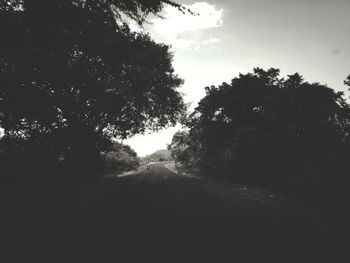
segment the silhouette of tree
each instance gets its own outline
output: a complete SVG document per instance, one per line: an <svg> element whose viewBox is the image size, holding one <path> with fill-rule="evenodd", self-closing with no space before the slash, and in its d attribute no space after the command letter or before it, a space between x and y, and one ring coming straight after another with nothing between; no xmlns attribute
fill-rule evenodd
<svg viewBox="0 0 350 263"><path fill-rule="evenodd" d="M289 75L286 79L280 78L278 69L264 70L256 67L252 73L241 74L229 83L223 83L217 87L213 86L206 88L206 96L201 100L187 123L190 132L179 132L174 136L172 146L174 157L177 161L187 164L189 157L199 160L196 165L201 169L202 174L207 174L226 177L237 182L250 183L266 186L279 186L301 189L308 193L314 192L318 199L326 197L324 193L336 195L341 192L346 193L346 189L341 188L349 183L347 174L347 163L349 162L350 106L345 100L342 92L336 92L327 86L316 83L305 82L300 74ZM188 138L196 138L196 144Z"/></svg>
<svg viewBox="0 0 350 263"><path fill-rule="evenodd" d="M33 142L33 145L48 145L48 150L57 152L57 154L80 156L87 163L98 158L100 152L111 137L125 137L151 129L156 130L176 122L184 107L181 95L176 89L183 81L175 74L172 65L172 56L168 46L156 43L146 34L131 32L126 22L129 18L141 24L149 13L157 14L165 4L169 4L184 12L185 8L171 1L161 0L150 1L132 0L70 0L14 0L8 1L0 0L0 7L0 75L0 125L5 131L5 136L20 138Z"/></svg>

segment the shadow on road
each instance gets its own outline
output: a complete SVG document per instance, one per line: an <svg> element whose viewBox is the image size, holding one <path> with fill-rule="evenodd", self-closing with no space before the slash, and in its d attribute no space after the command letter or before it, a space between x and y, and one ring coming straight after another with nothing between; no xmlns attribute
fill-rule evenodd
<svg viewBox="0 0 350 263"><path fill-rule="evenodd" d="M303 215L280 207L266 207L250 206L243 202L223 198L198 186L196 179L179 177L161 164L155 164L137 174L111 180L100 188L92 198L72 198L67 206L44 195L31 199L8 203L4 211L2 238L4 242L3 251L12 261L31 260L51 262L58 261L74 261L81 262L85 260L100 262L110 261L119 262L344 262L349 244L348 228L344 223L321 220L322 218Z"/></svg>

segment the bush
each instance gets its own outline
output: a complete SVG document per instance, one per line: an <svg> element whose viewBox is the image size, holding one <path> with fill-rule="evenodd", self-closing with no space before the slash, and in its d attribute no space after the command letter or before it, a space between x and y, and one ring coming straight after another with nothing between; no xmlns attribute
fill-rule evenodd
<svg viewBox="0 0 350 263"><path fill-rule="evenodd" d="M139 160L138 160L136 152L129 147L129 146L116 142L114 142L110 150L106 152L103 154L104 160L105 168L107 172L119 172L138 169L139 165Z"/></svg>

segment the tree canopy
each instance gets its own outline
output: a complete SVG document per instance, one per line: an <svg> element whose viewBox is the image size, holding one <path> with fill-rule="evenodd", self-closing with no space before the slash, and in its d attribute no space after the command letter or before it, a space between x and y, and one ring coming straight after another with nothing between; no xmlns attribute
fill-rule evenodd
<svg viewBox="0 0 350 263"><path fill-rule="evenodd" d="M176 89L184 82L174 72L172 65L172 56L168 46L155 43L147 34L131 32L125 19L132 19L141 24L149 13L157 14L165 4L169 4L184 12L185 8L173 1L159 0L146 1L138 0L49 0L0 0L0 33L2 41L0 43L0 125L5 131L5 136L29 140L48 145L58 151L70 151L74 148L81 152L100 151L102 146L112 137L124 138L151 129L156 130L176 122L185 107L180 94Z"/></svg>
<svg viewBox="0 0 350 263"><path fill-rule="evenodd" d="M255 68L252 73L241 74L230 82L206 88L206 96L200 101L198 106L186 122L188 132L180 132L175 134L171 147L174 158L188 166L196 166L201 169L200 174L225 177L237 182L265 185L269 186L279 184L290 187L304 187L312 190L336 192L344 185L348 183L347 163L349 162L350 142L350 106L344 98L344 94L319 83L307 83L300 74L294 74L282 79L279 75L279 70L273 68L266 70Z"/></svg>

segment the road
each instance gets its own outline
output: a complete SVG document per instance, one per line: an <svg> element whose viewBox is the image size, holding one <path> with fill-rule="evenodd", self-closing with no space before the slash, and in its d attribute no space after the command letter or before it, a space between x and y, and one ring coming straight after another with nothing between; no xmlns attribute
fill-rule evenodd
<svg viewBox="0 0 350 263"><path fill-rule="evenodd" d="M35 205L27 205L34 201L13 202L4 209L2 237L5 245L2 246L2 258L6 255L8 259L1 262L82 262L87 260L93 262L213 262L350 262L345 260L349 249L349 228L342 222L326 220L316 216L310 216L277 206L263 206L222 197L201 187L195 179L183 178L173 173L160 164L156 164L138 174L112 180L91 198L72 200L63 205L53 201L43 195L36 197Z"/></svg>

